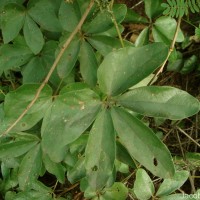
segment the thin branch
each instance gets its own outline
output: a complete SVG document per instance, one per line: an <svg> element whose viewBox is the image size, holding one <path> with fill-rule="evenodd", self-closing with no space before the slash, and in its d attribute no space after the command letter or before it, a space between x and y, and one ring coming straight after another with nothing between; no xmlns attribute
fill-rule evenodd
<svg viewBox="0 0 200 200"><path fill-rule="evenodd" d="M145 1L143 0L141 0L141 1L137 3L133 6L130 8L132 9L136 8L138 6Z"/></svg>
<svg viewBox="0 0 200 200"><path fill-rule="evenodd" d="M194 143L199 147L200 147L200 144L189 135L183 130L179 127L176 128L187 137Z"/></svg>
<svg viewBox="0 0 200 200"><path fill-rule="evenodd" d="M63 195L77 187L79 184L80 183L75 183L74 185L70 186L70 187L65 189L58 195L56 196L59 197L63 196Z"/></svg>
<svg viewBox="0 0 200 200"><path fill-rule="evenodd" d="M195 189L196 191L194 183L194 178L192 178L190 170L188 166L188 163L186 166L187 170L189 173L189 179L191 187L191 192L192 194L195 193ZM187 160L185 156L185 155L181 142L179 135L178 130L176 130L176 133L179 144L181 151L183 159L187 164Z"/></svg>
<svg viewBox="0 0 200 200"><path fill-rule="evenodd" d="M62 47L51 68L47 75L45 79L41 84L36 93L34 98L33 99L30 103L22 113L12 125L8 128L7 129L1 136L4 136L10 132L24 116L27 113L37 100L38 99L41 92L45 86L48 82L52 74L56 68L63 54L70 44L76 34L78 33L82 26L85 20L94 4L94 0L91 0L91 1L88 6L86 10L78 24L67 40Z"/></svg>
<svg viewBox="0 0 200 200"><path fill-rule="evenodd" d="M119 38L122 48L125 46L123 40L123 38L122 38L120 30L115 16L113 12L113 8L114 0L112 0L109 6L108 5L108 10L111 15L111 18L115 26L115 28L117 32Z"/></svg>
<svg viewBox="0 0 200 200"><path fill-rule="evenodd" d="M176 28L174 36L169 50L168 53L167 57L160 68L158 72L157 72L149 83L148 85L151 85L154 81L157 76L161 73L162 73L165 66L169 58L169 57L173 51L175 46L176 41L178 34L178 32L180 28L181 20L183 18L179 17L178 19Z"/></svg>

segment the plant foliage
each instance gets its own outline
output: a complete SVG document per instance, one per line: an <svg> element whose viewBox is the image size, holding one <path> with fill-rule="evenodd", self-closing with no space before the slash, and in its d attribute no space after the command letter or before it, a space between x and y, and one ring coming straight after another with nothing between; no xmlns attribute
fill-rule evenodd
<svg viewBox="0 0 200 200"><path fill-rule="evenodd" d="M115 182L118 171L127 171L129 166L134 169L141 165L152 174L165 179L156 194L160 197L164 194L169 195L177 189L184 183L188 176L186 172L176 172L172 156L165 144L159 139L151 128L137 115L174 120L179 120L192 116L199 112L200 106L199 101L188 93L177 88L165 86L146 86L138 87L137 84L147 78L166 61L176 25L176 21L168 17L161 17L154 22L152 31L155 42L149 43L149 27L142 33L135 45L125 40L120 40L119 34L124 30L121 24L126 17L127 7L123 4L112 4L112 1L98 1L94 4L81 27L70 42L68 48L63 48L82 18L90 2L86 0L69 1L59 0L31 0L27 1L19 0L5 0L0 2L0 27L2 35L0 50L0 71L2 83L10 80L12 88L3 87L1 91L5 95L1 97L0 110L0 160L1 168L0 191L6 200L17 199L42 199L46 200L59 199L68 199L55 194L56 183L53 189L40 180L48 173L54 175L60 184L64 184L68 181L72 184L80 181L80 189L88 199L117 199L122 200L127 198L129 191L126 185L121 182ZM140 168L137 172L133 192L139 199L148 199L156 192L149 174ZM160 11L160 3L155 4L159 11L154 11L151 2L147 1L145 8L149 18L157 16ZM55 59L58 59L57 67L48 81L43 81L51 69ZM27 111L21 120L7 133L8 128L12 126L24 111ZM177 42L183 41L184 37L181 30L177 38ZM141 182L147 189L146 193L141 193ZM37 98L32 107L28 107L34 98ZM38 93L41 84L44 85L42 92ZM168 1L171 7L175 7L174 2ZM168 29L161 27L163 22ZM167 188L170 182L174 187ZM59 60L60 52L64 52ZM195 11L194 5L195 1L191 1Z"/></svg>

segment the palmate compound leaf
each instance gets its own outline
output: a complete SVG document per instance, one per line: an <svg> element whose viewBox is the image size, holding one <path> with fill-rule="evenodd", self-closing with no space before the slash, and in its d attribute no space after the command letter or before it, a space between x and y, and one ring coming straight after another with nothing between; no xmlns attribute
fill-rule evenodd
<svg viewBox="0 0 200 200"><path fill-rule="evenodd" d="M163 42L168 45L170 45L172 40L173 40L174 35L176 30L177 24L176 20L170 17L163 16L159 18L158 18L153 25L152 32L154 39L157 42ZM176 42L183 42L184 38L183 32L179 29L178 34L176 40Z"/></svg>
<svg viewBox="0 0 200 200"><path fill-rule="evenodd" d="M4 132L6 128L7 128L20 116L27 106L32 100L34 97L36 92L40 85L38 84L28 84L20 87L14 91L9 92L6 96L5 98L4 107L4 116L3 120L1 124L0 133ZM52 100L52 90L47 84L42 91L40 95L37 100L33 106L22 119L13 129L12 132L15 131L22 131L27 130L34 126L36 123L42 119L46 110L50 105Z"/></svg>
<svg viewBox="0 0 200 200"><path fill-rule="evenodd" d="M32 83L40 83L45 77L49 71L55 59L55 51L58 45L56 41L51 40L46 42L39 56L35 56L31 59L29 61L26 65L23 66L22 70L23 80L23 84ZM58 87L56 86L60 83L60 79L59 79L56 71L54 71L49 81L53 86Z"/></svg>
<svg viewBox="0 0 200 200"><path fill-rule="evenodd" d="M89 137L85 153L85 163L88 182L90 187L92 191L96 191L103 188L105 186L109 179L112 174L114 168L114 164L116 151L115 134L112 121L110 114L110 111L106 110L102 110L97 117L97 118L94 123L91 131Z"/></svg>
<svg viewBox="0 0 200 200"><path fill-rule="evenodd" d="M30 0L28 6L29 8L28 13L33 19L36 22L45 30L53 32L58 32L62 31L62 29L61 25L57 16L57 11L58 13L57 7L60 3L60 1L56 2L56 5L54 0L40 0L34 1L36 0Z"/></svg>
<svg viewBox="0 0 200 200"><path fill-rule="evenodd" d="M51 160L55 162L59 162L64 159L66 147L66 145L74 141L91 125L100 109L101 103L97 94L91 90L87 88L79 89L72 88L72 90L63 88L59 96L55 100L51 107L47 111L44 118L42 126L42 145L44 152L48 154Z"/></svg>
<svg viewBox="0 0 200 200"><path fill-rule="evenodd" d="M149 75L157 68L161 65L166 58L167 57L168 49L163 43L155 43L140 47L126 47L115 51L110 53L106 56L104 60L99 67L97 74L98 79L99 83L100 89L109 96L114 96L119 94L123 92L132 86L136 84Z"/></svg>
<svg viewBox="0 0 200 200"><path fill-rule="evenodd" d="M195 98L186 92L176 88L165 86L160 87L158 86L147 86L143 87L136 88L116 98L116 101L121 105L143 115L155 117L165 118L175 120L182 119L191 116L195 114L199 111L199 101Z"/></svg>
<svg viewBox="0 0 200 200"><path fill-rule="evenodd" d="M115 107L111 110L111 114L113 121L114 127L122 143L126 148L132 157L142 164L145 167L155 175L164 178L168 178L173 176L174 172L174 167L170 153L166 146L163 144L153 132L152 130L145 125L139 120L123 109Z"/></svg>

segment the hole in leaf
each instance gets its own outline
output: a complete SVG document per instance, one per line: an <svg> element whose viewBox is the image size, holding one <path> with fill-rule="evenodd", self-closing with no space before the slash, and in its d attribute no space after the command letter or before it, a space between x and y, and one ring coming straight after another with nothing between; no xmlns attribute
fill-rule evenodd
<svg viewBox="0 0 200 200"><path fill-rule="evenodd" d="M153 159L154 166L157 166L158 164L158 162L156 158Z"/></svg>
<svg viewBox="0 0 200 200"><path fill-rule="evenodd" d="M98 169L99 168L95 165L96 166L92 167L92 171L97 171Z"/></svg>

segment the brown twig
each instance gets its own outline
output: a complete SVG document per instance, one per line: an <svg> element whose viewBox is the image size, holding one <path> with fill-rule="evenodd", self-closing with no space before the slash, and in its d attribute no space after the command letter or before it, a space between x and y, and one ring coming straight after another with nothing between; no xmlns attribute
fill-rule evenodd
<svg viewBox="0 0 200 200"><path fill-rule="evenodd" d="M194 143L199 147L200 147L200 144L194 139L183 130L179 127L177 125L177 129L187 137L190 139L188 140L190 140Z"/></svg>
<svg viewBox="0 0 200 200"><path fill-rule="evenodd" d="M66 193L72 190L78 186L80 184L78 183L77 183L73 185L68 188L64 189L59 195L56 196L59 197L60 197Z"/></svg>
<svg viewBox="0 0 200 200"><path fill-rule="evenodd" d="M189 179L191 186L191 192L192 194L195 193L194 178L191 177L190 169L189 169L188 165L186 165L187 170L189 173ZM178 130L176 130L176 133L179 144L181 151L183 159L187 164L187 159L186 159L185 155L181 142L178 132Z"/></svg>
<svg viewBox="0 0 200 200"><path fill-rule="evenodd" d="M85 20L94 4L94 0L91 0L91 1L88 6L86 10L78 24L67 40L62 47L51 68L47 75L45 79L41 84L36 93L33 99L22 113L16 120L15 122L11 124L12 125L7 128L7 130L0 136L4 136L10 132L24 116L27 113L37 100L41 92L45 86L48 82L52 74L56 68L63 54L70 44L74 37L78 32L81 28Z"/></svg>

